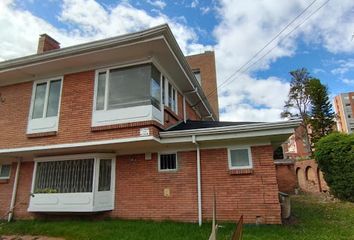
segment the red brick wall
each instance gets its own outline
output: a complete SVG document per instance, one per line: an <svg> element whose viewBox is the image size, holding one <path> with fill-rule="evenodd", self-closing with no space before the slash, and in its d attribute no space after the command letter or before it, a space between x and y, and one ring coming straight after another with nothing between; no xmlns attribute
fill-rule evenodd
<svg viewBox="0 0 354 240"><path fill-rule="evenodd" d="M162 220L166 219L182 221L197 221L197 191L196 168L196 151L179 152L178 172L158 172L157 157L156 153L152 155L152 160L145 160L145 154L135 155L118 156L116 164L116 188L115 209L108 214L113 217L132 219L145 219ZM278 202L278 189L275 168L272 158L272 146L259 146L251 148L254 168L250 174L231 174L228 168L227 149L209 149L201 150L202 186L203 219L211 219L212 213L212 199L214 186L216 191L217 201L217 220L237 221L242 213L246 223L252 223L256 222L256 217L260 217L264 223L272 224L281 222L280 217L280 206ZM35 216L27 212L30 189L32 181L33 162L26 162L21 166L17 202L18 206L15 210L15 218L31 218ZM170 188L170 197L164 197L164 188ZM0 211L4 212L8 208L1 204ZM12 188L11 183L8 188Z"/></svg>
<svg viewBox="0 0 354 240"><path fill-rule="evenodd" d="M149 219L160 220L167 219L185 221L197 221L196 173L195 152L183 152L179 154L178 172L158 172L157 154L153 154L152 160L145 160L145 155L135 155L133 161L130 156L121 156L117 157L116 180L116 204L115 209L110 215L114 217L133 219ZM170 197L164 197L164 188L170 188Z"/></svg>
<svg viewBox="0 0 354 240"><path fill-rule="evenodd" d="M273 160L273 150L271 146L257 146L251 148L253 161L253 174L235 175L230 174L227 158L227 149L202 150L201 154L202 172L202 184L203 218L212 219L212 204L213 188L215 187L217 202L217 218L224 220L237 221L241 215L244 215L244 221L247 223L255 223L257 216L261 217L263 223L272 224L277 224L281 223L280 212L280 206L278 200L278 187L276 177L275 166Z"/></svg>
<svg viewBox="0 0 354 240"><path fill-rule="evenodd" d="M295 164L295 168L298 184L301 190L307 192L325 192L329 190L329 188L327 184L323 178L323 174L322 173L319 169L317 163L313 160L305 160L303 161L297 161Z"/></svg>
<svg viewBox="0 0 354 240"><path fill-rule="evenodd" d="M217 89L216 70L215 60L215 56L213 51L206 51L205 53L188 56L186 58L190 66L194 70L199 69L201 76L201 84L202 88L205 93L212 108L218 119L219 117L219 110L218 97L217 90L215 93L215 89Z"/></svg>
<svg viewBox="0 0 354 240"><path fill-rule="evenodd" d="M59 129L57 135L42 137L30 138L26 134L30 102L32 91L33 82L29 82L5 87L0 87L0 91L6 102L0 103L0 129L6 129L0 136L0 148L10 148L30 146L56 144L88 141L139 136L139 131L141 127L149 127L151 132L158 137L158 127L163 127L155 121L150 121L127 124L120 124L108 127L95 128L93 132L91 126L92 110L94 87L94 71L88 71L74 74L66 75L63 82L62 98L59 119ZM165 126L167 127L183 119L183 97L179 95L178 103L179 107L178 115L169 116L170 121ZM96 131L100 129L108 129L104 131ZM188 110L189 114L193 110Z"/></svg>
<svg viewBox="0 0 354 240"><path fill-rule="evenodd" d="M277 164L276 167L277 180L279 188L279 191L290 194L294 193L295 189L297 186L297 180L294 167L294 166L293 162L292 164Z"/></svg>

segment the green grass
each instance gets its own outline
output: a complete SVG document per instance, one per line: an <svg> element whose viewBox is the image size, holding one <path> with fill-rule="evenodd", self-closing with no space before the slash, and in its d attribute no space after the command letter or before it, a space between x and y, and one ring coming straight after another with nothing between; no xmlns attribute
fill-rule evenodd
<svg viewBox="0 0 354 240"><path fill-rule="evenodd" d="M210 233L210 224L205 224L200 228L195 224L168 222L135 221L117 220L91 221L37 221L17 221L9 224L5 223L0 224L0 236L6 234L19 234L44 235L58 237L63 237L68 240L73 239L103 239L107 240L114 239L130 240L143 239L152 239L156 240L163 239L203 239L207 240ZM285 225L266 225L260 226L250 225L246 225L244 229L244 240L261 240L266 239L272 240L283 239L290 240L294 239L299 240L315 240L319 239L332 240L354 239L354 204L345 202L327 203L323 202L320 197L309 195L292 196L292 204L294 219L293 224ZM218 240L226 239L229 240L234 229L235 225L231 223L220 224L224 227L219 229Z"/></svg>

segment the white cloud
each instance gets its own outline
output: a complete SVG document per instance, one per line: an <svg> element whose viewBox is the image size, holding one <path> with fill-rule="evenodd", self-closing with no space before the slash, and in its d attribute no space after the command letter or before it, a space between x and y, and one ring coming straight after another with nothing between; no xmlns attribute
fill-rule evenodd
<svg viewBox="0 0 354 240"><path fill-rule="evenodd" d="M298 39L304 40L309 44L320 44L332 53L345 52L354 52L354 42L350 43L350 36L354 28L354 2L350 0L343 0L339 4L334 1L330 2L293 33L279 43L275 42L263 51L258 57L274 47L272 51L250 69L239 76L231 83L219 89L221 114L221 120L245 120L256 121L279 120L283 105L287 97L289 87L288 83L283 80L272 77L264 79L259 79L252 77L254 72L264 69L268 69L271 63L283 57L290 57L296 54ZM221 0L218 12L221 22L215 29L214 33L217 43L215 47L217 63L218 80L220 84L236 70L245 63L306 7L311 1L302 0L286 1L271 0L251 1ZM302 22L304 18L300 18L281 36L286 34L298 24ZM314 4L311 8L310 14L324 2L324 0Z"/></svg>
<svg viewBox="0 0 354 240"><path fill-rule="evenodd" d="M198 6L199 2L198 0L193 0L191 4L191 8L196 8Z"/></svg>
<svg viewBox="0 0 354 240"><path fill-rule="evenodd" d="M352 70L354 70L354 59L349 59L343 60L343 59L335 62L335 64L338 64L339 66L331 70L331 73L335 75L341 75L341 76Z"/></svg>
<svg viewBox="0 0 354 240"><path fill-rule="evenodd" d="M210 12L211 8L209 7L200 7L200 9L203 15L204 15Z"/></svg>
<svg viewBox="0 0 354 240"><path fill-rule="evenodd" d="M147 3L151 4L153 6L158 8L163 9L165 8L167 4L163 1L161 0L147 0Z"/></svg>
<svg viewBox="0 0 354 240"><path fill-rule="evenodd" d="M8 0L4 1L0 1L0 29L6 29L6 31L0 31L0 37L2 44L0 44L0 60L4 60L35 53L39 35L43 33L47 33L60 42L62 47L123 34L141 30L162 24L168 23L172 30L183 52L187 54L199 53L203 48L211 50L211 46L204 46L198 42L198 36L193 28L187 26L182 18L171 18L161 13L156 14L153 16L146 11L135 7L124 1L116 5L105 7L94 0L64 0L61 4L61 11L58 15L58 19L64 24L69 27L69 30L59 29L55 27L43 19L35 16L30 12L17 7L14 0Z"/></svg>
<svg viewBox="0 0 354 240"><path fill-rule="evenodd" d="M354 79L343 78L342 81L344 83L351 86L354 86Z"/></svg>

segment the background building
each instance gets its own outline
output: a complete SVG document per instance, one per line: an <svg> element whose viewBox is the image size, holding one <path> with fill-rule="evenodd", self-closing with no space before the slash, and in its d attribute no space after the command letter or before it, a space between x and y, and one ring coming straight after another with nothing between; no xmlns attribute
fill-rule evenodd
<svg viewBox="0 0 354 240"><path fill-rule="evenodd" d="M354 115L353 117L354 109L354 92L350 92L348 93L344 93L340 94L334 98L334 103L335 111L337 115L337 125L338 131L344 132L347 133L353 133L354 131Z"/></svg>

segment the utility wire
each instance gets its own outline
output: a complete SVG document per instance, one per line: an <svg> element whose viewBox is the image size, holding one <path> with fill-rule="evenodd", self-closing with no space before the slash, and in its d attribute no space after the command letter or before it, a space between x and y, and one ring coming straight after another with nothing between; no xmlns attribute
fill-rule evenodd
<svg viewBox="0 0 354 240"><path fill-rule="evenodd" d="M216 93L220 88L229 83L230 79L232 81L236 79L238 78L232 78L238 73L243 73L245 72L257 63L267 55L278 46L278 44L276 45L268 51L258 59L241 72L241 70L246 66L255 58L267 47L273 42L288 28L307 11L317 0L315 0L309 4L305 9L290 22L274 37L263 47L255 54L244 64L239 68L229 77L224 81L216 88L205 97L208 97ZM328 0L324 3L314 11L299 24L297 25L289 32L281 38L280 39L278 43L279 43L287 37L297 29L310 18L317 12L327 4L330 0ZM198 105L201 101L198 101L194 106Z"/></svg>

